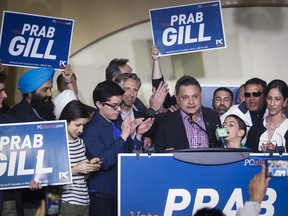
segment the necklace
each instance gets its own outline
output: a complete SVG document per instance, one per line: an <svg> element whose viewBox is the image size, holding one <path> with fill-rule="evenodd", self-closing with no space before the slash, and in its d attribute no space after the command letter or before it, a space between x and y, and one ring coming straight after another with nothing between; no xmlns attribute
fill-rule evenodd
<svg viewBox="0 0 288 216"><path fill-rule="evenodd" d="M281 123L274 126L271 125L271 120L272 121L271 117L268 119L268 116L266 119L266 123L265 128L266 126L267 130L274 131L278 128L279 128L281 124L282 122L281 121L281 120L278 119L278 121L279 123L280 121ZM270 123L269 125L268 121L270 122ZM277 121L274 121L276 123Z"/></svg>
<svg viewBox="0 0 288 216"><path fill-rule="evenodd" d="M275 130L281 125L275 126L273 127L269 125L265 125L265 126L267 129L268 130Z"/></svg>

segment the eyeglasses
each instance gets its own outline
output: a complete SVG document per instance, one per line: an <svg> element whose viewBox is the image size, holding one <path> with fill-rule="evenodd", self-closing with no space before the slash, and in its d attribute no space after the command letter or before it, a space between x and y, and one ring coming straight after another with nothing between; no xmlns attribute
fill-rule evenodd
<svg viewBox="0 0 288 216"><path fill-rule="evenodd" d="M245 92L244 95L245 98L250 98L252 93L253 98L254 97L260 97L262 93L263 95L263 92L253 92L251 93Z"/></svg>
<svg viewBox="0 0 288 216"><path fill-rule="evenodd" d="M132 92L137 94L139 90L140 89L133 88L125 87L122 89L126 92Z"/></svg>
<svg viewBox="0 0 288 216"><path fill-rule="evenodd" d="M115 110L117 110L123 106L123 102L122 102L119 104L112 105L108 103L104 102L103 103L103 104L108 106L114 109Z"/></svg>

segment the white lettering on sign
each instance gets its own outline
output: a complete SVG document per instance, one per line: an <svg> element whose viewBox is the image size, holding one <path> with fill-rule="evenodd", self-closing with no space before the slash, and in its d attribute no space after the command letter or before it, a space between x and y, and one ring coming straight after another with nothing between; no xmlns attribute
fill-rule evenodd
<svg viewBox="0 0 288 216"><path fill-rule="evenodd" d="M23 55L23 57L40 58L46 59L55 60L57 56L52 54L51 53L52 47L53 49L54 40L50 39L47 44L47 40L44 40L44 38L53 38L56 30L54 27L48 27L44 26L40 27L37 25L33 24L33 25L25 23L22 28L21 35L26 35L27 33L30 37L26 40L23 36L17 36L12 39L9 45L9 46L8 50L10 54L14 56L18 56ZM39 49L40 45L45 46L46 46L45 52L40 53Z"/></svg>
<svg viewBox="0 0 288 216"><path fill-rule="evenodd" d="M23 28L21 34L24 35L27 31L29 34L29 36L41 37L52 38L54 37L55 29L54 27L48 27L48 29L46 29L46 26L44 26L41 28L37 25L32 24L34 25L26 24L26 22L23 26Z"/></svg>
<svg viewBox="0 0 288 216"><path fill-rule="evenodd" d="M166 203L163 215L168 216L172 216L174 212L175 214L180 212L188 208L191 203L191 195L189 191L181 188L182 189L169 189L166 201ZM201 188L196 190L195 199L192 211L193 216L196 212L198 210L205 207L215 208L219 202L221 198L218 191L214 189L210 188ZM238 208L242 207L244 205L243 201L242 188L235 188L227 201L225 206L222 212L227 215L235 215ZM265 214L262 214L262 216L268 216L274 214L274 207L273 205L277 198L277 194L275 190L269 187L266 192L266 198L261 204L261 208L265 210ZM210 201L203 202L208 199ZM177 196L179 198L176 200Z"/></svg>
<svg viewBox="0 0 288 216"><path fill-rule="evenodd" d="M23 139L21 139L21 137L16 135L10 136L12 137L5 136L1 136L0 139L0 151L2 151L4 146L10 145L10 150L20 149L31 148L39 148L43 146L43 135L41 134L34 134L31 138L30 135L25 135Z"/></svg>
<svg viewBox="0 0 288 216"><path fill-rule="evenodd" d="M203 13L201 12L196 12L194 16L193 13L190 13L187 17L186 14L173 15L171 16L171 20L170 25L173 26L175 22L176 23L179 25L186 25L195 23L199 23L203 21Z"/></svg>
<svg viewBox="0 0 288 216"><path fill-rule="evenodd" d="M260 158L261 159L256 159L250 158L252 159L245 159L244 164L244 166L260 166L264 164L265 164L265 160Z"/></svg>
<svg viewBox="0 0 288 216"><path fill-rule="evenodd" d="M191 201L191 197L190 192L184 189L169 189L165 207L164 214L162 215L168 216L172 215L174 211L180 211L187 208L189 205ZM180 197L182 198L181 202L176 203L176 197Z"/></svg>
<svg viewBox="0 0 288 216"><path fill-rule="evenodd" d="M0 153L0 176L1 176L7 172L7 176L15 176L15 172L16 172L16 176L27 175L37 174L52 173L54 168L50 167L43 167L44 163L45 150L38 150L37 152L36 163L36 167L35 169L31 169L25 168L27 160L26 159L26 151L20 151L18 156L18 152L10 152L10 156L8 158L4 153ZM18 164L17 161L17 157L18 159Z"/></svg>
<svg viewBox="0 0 288 216"><path fill-rule="evenodd" d="M206 207L215 208L219 201L219 196L218 192L214 189L208 188L210 189L197 189L197 191L194 204L193 211L193 215L200 209ZM211 199L209 199L210 201L208 202L204 202L204 201L207 196Z"/></svg>
<svg viewBox="0 0 288 216"><path fill-rule="evenodd" d="M172 15L170 21L170 27L164 30L163 32L162 39L162 43L166 46L172 46L176 44L180 45L185 44L189 44L193 43L209 41L211 40L211 36L206 36L204 30L205 32L205 25L206 24L202 23L204 19L204 16L202 12L196 12L195 14L191 13L189 15L183 14L176 15ZM178 27L174 27L177 23ZM196 28L198 32L194 32ZM197 35L197 37L193 36L191 35Z"/></svg>
<svg viewBox="0 0 288 216"><path fill-rule="evenodd" d="M162 41L165 46L171 46L175 44L176 43L179 45L183 44L187 44L199 42L209 41L211 40L211 36L204 36L205 25L206 24L203 23L199 24L199 28L198 37L196 38L191 38L191 34L193 25L179 26L179 28L178 29L171 27L168 28L164 30L162 37Z"/></svg>

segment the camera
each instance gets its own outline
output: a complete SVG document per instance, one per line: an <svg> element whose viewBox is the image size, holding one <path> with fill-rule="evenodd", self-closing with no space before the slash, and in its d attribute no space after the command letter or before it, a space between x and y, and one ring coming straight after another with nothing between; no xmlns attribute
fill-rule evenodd
<svg viewBox="0 0 288 216"><path fill-rule="evenodd" d="M267 159L266 162L266 177L288 177L288 160L282 159Z"/></svg>

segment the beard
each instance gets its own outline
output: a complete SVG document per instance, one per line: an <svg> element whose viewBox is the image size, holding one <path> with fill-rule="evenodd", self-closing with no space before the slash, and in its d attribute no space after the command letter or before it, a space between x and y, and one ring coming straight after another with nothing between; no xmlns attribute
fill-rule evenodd
<svg viewBox="0 0 288 216"><path fill-rule="evenodd" d="M124 106L131 108L129 107L132 107L136 99L137 98L131 98L129 97L125 98L126 97L123 98Z"/></svg>
<svg viewBox="0 0 288 216"><path fill-rule="evenodd" d="M214 108L215 111L220 114L223 114L228 110L226 106L221 105L216 108Z"/></svg>
<svg viewBox="0 0 288 216"><path fill-rule="evenodd" d="M40 95L33 93L31 99L31 106L36 110L40 117L44 119L45 120L55 120L56 116L54 114L54 110L55 106L53 102L52 101L52 97L50 96L44 97Z"/></svg>

